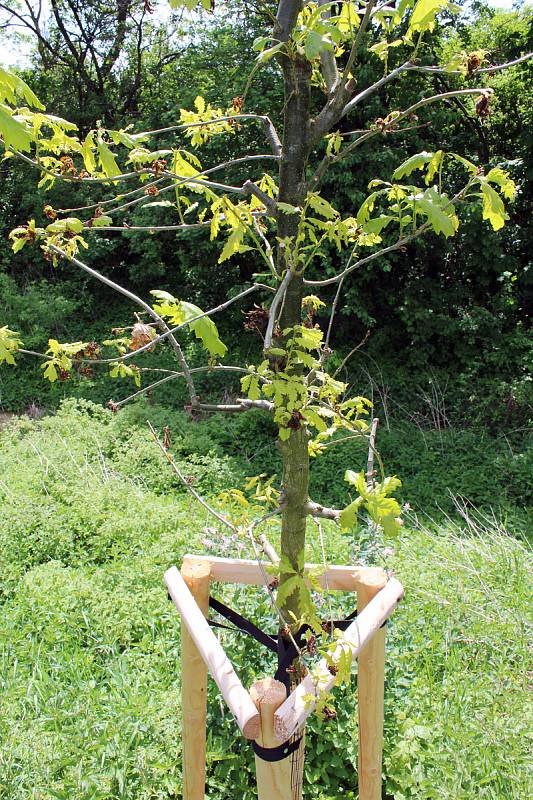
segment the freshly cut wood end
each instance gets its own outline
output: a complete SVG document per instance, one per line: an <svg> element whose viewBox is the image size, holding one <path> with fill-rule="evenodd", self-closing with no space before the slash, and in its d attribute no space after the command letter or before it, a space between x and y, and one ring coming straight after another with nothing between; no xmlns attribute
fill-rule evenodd
<svg viewBox="0 0 533 800"><path fill-rule="evenodd" d="M203 579L210 576L211 572L211 566L209 561L191 556L185 556L182 562L181 573L185 579L193 579L191 580Z"/></svg>
<svg viewBox="0 0 533 800"><path fill-rule="evenodd" d="M286 742L289 738L295 734L296 728L290 730L285 724L283 719L275 715L274 718L274 733L277 739L281 742Z"/></svg>
<svg viewBox="0 0 533 800"><path fill-rule="evenodd" d="M260 716L258 711L255 715L250 717L244 724L242 730L243 736L247 739L251 740L255 740L259 737L260 733Z"/></svg>
<svg viewBox="0 0 533 800"><path fill-rule="evenodd" d="M250 689L250 696L257 707L262 704L268 704L276 708L284 702L286 698L286 689L283 683L273 678L267 678L254 682Z"/></svg>
<svg viewBox="0 0 533 800"><path fill-rule="evenodd" d="M354 571L354 577L357 581L359 587L370 587L377 590L384 587L387 583L388 579L387 575L384 569L380 567L374 567L372 568L364 568L364 570Z"/></svg>

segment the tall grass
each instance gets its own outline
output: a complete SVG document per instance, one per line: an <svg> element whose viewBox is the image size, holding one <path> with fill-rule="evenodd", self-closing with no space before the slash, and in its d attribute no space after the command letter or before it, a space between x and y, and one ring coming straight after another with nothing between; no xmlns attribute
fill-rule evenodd
<svg viewBox="0 0 533 800"><path fill-rule="evenodd" d="M181 797L179 677L179 624L161 581L164 570L188 551L202 551L206 518L172 482L140 425L133 427L89 404L68 404L56 416L39 422L19 421L0 433L0 798L7 800L165 800ZM397 800L522 800L530 795L528 765L528 684L529 553L525 544L496 517L463 509L463 516L423 525L415 518L400 540L379 557L406 585L407 595L389 627L387 663L385 765L387 797ZM357 727L354 715L355 685L338 695L338 719L326 725L313 720L309 727L306 778L306 798L356 798ZM208 796L214 800L253 799L253 758L211 684L209 697ZM223 456L205 432L192 442L185 427L174 443L176 455L207 489L223 487L240 465ZM224 632L223 641L246 683L272 670L272 659L251 640ZM234 604L265 627L276 628L264 592L250 589L223 590ZM327 524L324 528L328 560L346 562L358 549L355 543ZM319 539L312 537L309 557L321 561Z"/></svg>

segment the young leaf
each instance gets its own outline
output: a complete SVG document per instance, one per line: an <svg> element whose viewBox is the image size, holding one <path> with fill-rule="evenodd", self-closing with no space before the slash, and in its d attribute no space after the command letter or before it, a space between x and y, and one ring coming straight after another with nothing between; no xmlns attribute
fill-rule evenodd
<svg viewBox="0 0 533 800"><path fill-rule="evenodd" d="M501 229L509 218L507 214L502 200L498 193L485 181L482 181L481 187L483 202L483 219L488 220L495 231Z"/></svg>
<svg viewBox="0 0 533 800"><path fill-rule="evenodd" d="M425 151L414 155L409 158L398 167L397 167L392 176L394 180L398 180L408 175L412 174L413 171L417 170L421 170L433 159L433 153L425 152Z"/></svg>
<svg viewBox="0 0 533 800"><path fill-rule="evenodd" d="M30 151L33 138L23 124L14 118L7 107L0 105L0 135L3 139L4 143L6 149L12 146L15 150L26 151Z"/></svg>
<svg viewBox="0 0 533 800"><path fill-rule="evenodd" d="M106 176L112 178L120 174L120 170L113 154L107 145L99 135L97 142L97 147L101 165Z"/></svg>
<svg viewBox="0 0 533 800"><path fill-rule="evenodd" d="M344 530L349 530L355 526L360 508L363 502L363 498L359 497L345 508L341 512L339 520L341 528Z"/></svg>
<svg viewBox="0 0 533 800"><path fill-rule="evenodd" d="M416 206L417 212L426 216L434 231L438 234L442 234L447 238L455 234L459 226L459 219L453 210L453 206L443 207L449 202L445 195L440 195L433 187L424 192L424 195L415 195Z"/></svg>
<svg viewBox="0 0 533 800"><path fill-rule="evenodd" d="M0 328L0 364L4 362L11 365L15 365L15 360L13 355L20 347L22 343L18 337L18 333L12 331L6 326Z"/></svg>

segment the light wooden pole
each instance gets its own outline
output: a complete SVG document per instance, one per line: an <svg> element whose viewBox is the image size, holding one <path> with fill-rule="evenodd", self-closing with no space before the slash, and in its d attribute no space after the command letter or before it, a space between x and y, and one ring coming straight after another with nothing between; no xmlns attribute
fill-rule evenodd
<svg viewBox="0 0 533 800"><path fill-rule="evenodd" d="M384 701L385 628L380 628L362 650L358 659L358 702L359 736L358 771L359 800L382 800L382 760L383 738ZM358 614L363 610L386 584L387 579L384 571L381 576L376 575L357 586Z"/></svg>
<svg viewBox="0 0 533 800"><path fill-rule="evenodd" d="M186 625L182 620L181 629L182 729L183 775L183 800L205 800L206 742L207 667L188 630ZM207 616L209 604L210 578L210 564L205 561L188 559L183 562L181 573L185 582L202 613Z"/></svg>
<svg viewBox="0 0 533 800"><path fill-rule="evenodd" d="M269 762L262 759L256 754L255 759L257 783L258 800L302 800L303 758L304 747L303 738L298 750L277 762ZM279 748L280 743L274 732L274 713L286 699L286 689L282 683L272 678L267 678L256 682L251 686L250 695L260 713L260 733L256 741L262 748Z"/></svg>

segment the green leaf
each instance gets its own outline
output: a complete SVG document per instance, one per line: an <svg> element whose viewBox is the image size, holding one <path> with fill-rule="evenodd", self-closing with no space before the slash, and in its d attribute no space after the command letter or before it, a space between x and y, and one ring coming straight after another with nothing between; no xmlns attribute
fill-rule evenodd
<svg viewBox="0 0 533 800"><path fill-rule="evenodd" d="M411 37L414 32L422 33L426 31L431 31L435 28L436 16L442 9L454 10L458 7L447 0L418 0L415 7L409 23L407 36Z"/></svg>
<svg viewBox="0 0 533 800"><path fill-rule="evenodd" d="M317 58L322 51L331 50L333 49L332 42L316 31L310 30L307 34L304 44L304 50L306 58L311 61Z"/></svg>
<svg viewBox="0 0 533 800"><path fill-rule="evenodd" d="M6 326L0 328L0 364L4 362L11 365L15 365L15 360L13 355L20 347L22 343L17 332L12 331Z"/></svg>
<svg viewBox="0 0 533 800"><path fill-rule="evenodd" d="M483 219L488 220L495 231L501 229L509 218L505 210L504 204L500 196L493 187L492 187L484 180L480 185L482 193L483 203Z"/></svg>
<svg viewBox="0 0 533 800"><path fill-rule="evenodd" d="M82 155L87 172L92 174L96 169L96 163L92 148L94 147L94 131L90 131L85 138L82 148Z"/></svg>
<svg viewBox="0 0 533 800"><path fill-rule="evenodd" d="M460 155L453 153L448 154L463 165L471 174L475 175L477 172L477 166L465 158Z"/></svg>
<svg viewBox="0 0 533 800"><path fill-rule="evenodd" d="M192 322L193 318L202 315L203 311L195 305L184 301L180 301L169 293L161 290L152 290L150 293L160 300L159 304L154 305L154 310L162 316L169 318L173 325L180 325L188 322L190 329L202 343L211 356L224 356L227 351L226 345L220 340L216 325L207 315Z"/></svg>
<svg viewBox="0 0 533 800"><path fill-rule="evenodd" d="M7 101L13 105L15 105L18 97L22 97L29 105L44 111L44 107L32 90L22 79L13 73L7 71L0 67L0 102Z"/></svg>
<svg viewBox="0 0 533 800"><path fill-rule="evenodd" d="M491 169L486 176L486 180L490 183L491 182L497 184L505 198L509 200L513 200L516 194L516 183L510 178L509 173L498 167L496 167Z"/></svg>
<svg viewBox="0 0 533 800"><path fill-rule="evenodd" d="M49 361L41 365L41 368L44 369L44 377L52 383L56 381L58 377L57 371L55 365L53 361Z"/></svg>
<svg viewBox="0 0 533 800"><path fill-rule="evenodd" d="M2 137L6 148L11 147L17 150L29 152L31 148L32 136L23 124L14 118L10 111L6 106L0 105L0 134Z"/></svg>
<svg viewBox="0 0 533 800"><path fill-rule="evenodd" d="M94 218L91 223L91 227L95 228L111 226L113 221L112 218L106 215L102 215Z"/></svg>
<svg viewBox="0 0 533 800"><path fill-rule="evenodd" d="M441 167L443 160L444 156L444 152L441 150L437 150L433 155L428 165L428 168L425 180L426 185L429 185Z"/></svg>
<svg viewBox="0 0 533 800"><path fill-rule="evenodd" d="M339 520L340 525L343 530L349 530L355 526L360 508L363 502L363 498L359 497L345 508L341 512Z"/></svg>
<svg viewBox="0 0 533 800"><path fill-rule="evenodd" d="M302 583L302 579L300 575L293 575L282 583L277 590L276 601L277 605L282 608L285 604L289 597L300 589L300 584Z"/></svg>
<svg viewBox="0 0 533 800"><path fill-rule="evenodd" d="M218 260L218 263L222 263L232 257L236 253L241 253L250 250L251 248L242 244L242 242L246 229L244 225L240 225L234 229L228 238L225 244L221 254Z"/></svg>
<svg viewBox="0 0 533 800"><path fill-rule="evenodd" d="M201 341L204 346L212 356L219 356L223 357L227 351L227 346L220 340L217 327L210 317L204 316L197 320L190 323L189 327ZM182 301L180 306L185 314L185 321L190 319L203 313L202 310L193 304Z"/></svg>
<svg viewBox="0 0 533 800"><path fill-rule="evenodd" d="M280 427L278 433L279 437L281 441L287 441L290 437L291 433L291 429L290 428Z"/></svg>
<svg viewBox="0 0 533 800"><path fill-rule="evenodd" d="M433 159L433 153L423 151L410 157L395 170L392 176L393 180L398 180L410 174L416 170L421 170Z"/></svg>
<svg viewBox="0 0 533 800"><path fill-rule="evenodd" d="M372 212L374 208L377 197L382 194L386 190L379 190L371 193L363 202L357 214L356 220L359 225L364 225L369 219Z"/></svg>
<svg viewBox="0 0 533 800"><path fill-rule="evenodd" d="M455 234L459 226L459 219L453 210L453 206L448 206L445 211L443 207L449 202L447 197L438 193L435 188L430 188L422 195L416 195L414 199L416 203L416 210L427 218L433 229L438 234L442 234L447 238Z"/></svg>
<svg viewBox="0 0 533 800"><path fill-rule="evenodd" d="M344 34L349 34L360 26L360 19L357 10L357 5L353 2L347 2L343 2L341 11L337 21L337 26L340 32Z"/></svg>
<svg viewBox="0 0 533 800"><path fill-rule="evenodd" d="M300 208L284 202L277 202L277 208L286 214L296 214L300 213L301 209Z"/></svg>
<svg viewBox="0 0 533 800"><path fill-rule="evenodd" d="M101 165L106 176L111 178L115 177L121 173L116 161L115 157L107 145L100 136L98 138L97 143L97 147Z"/></svg>
<svg viewBox="0 0 533 800"><path fill-rule="evenodd" d="M314 193L308 194L307 200L311 208L319 215L327 219L333 219L339 216L339 212L334 209L326 200L319 195Z"/></svg>
<svg viewBox="0 0 533 800"><path fill-rule="evenodd" d="M357 473L351 470L346 470L344 480L354 486L358 492L359 496L365 497L367 493L366 479L364 471L362 470Z"/></svg>

